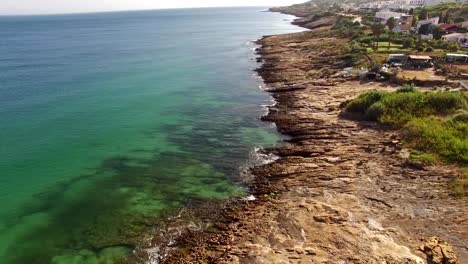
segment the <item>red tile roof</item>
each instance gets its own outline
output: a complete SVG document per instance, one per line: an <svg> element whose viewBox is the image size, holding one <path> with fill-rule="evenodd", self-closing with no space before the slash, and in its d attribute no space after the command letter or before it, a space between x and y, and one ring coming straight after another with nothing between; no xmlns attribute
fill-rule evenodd
<svg viewBox="0 0 468 264"><path fill-rule="evenodd" d="M438 26L443 29L447 30L454 29L458 29L459 27L458 25L452 24L439 24Z"/></svg>

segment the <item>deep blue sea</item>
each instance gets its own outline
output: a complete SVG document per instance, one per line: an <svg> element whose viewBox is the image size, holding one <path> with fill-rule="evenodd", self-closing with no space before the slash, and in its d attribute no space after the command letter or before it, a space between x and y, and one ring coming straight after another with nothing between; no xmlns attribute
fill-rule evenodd
<svg viewBox="0 0 468 264"><path fill-rule="evenodd" d="M258 120L265 110L262 105L272 104L271 98L259 88L261 82L252 71L257 67L253 41L264 35L294 32L301 30L289 23L293 17L262 11L267 8L214 8L42 16L0 16L0 263L7 264L51 263L78 264L116 263L128 256L150 225L161 213L184 207L190 200L221 199L244 194L242 186L236 179L241 167L246 164L255 147L270 146L278 142L279 137L272 125Z"/></svg>

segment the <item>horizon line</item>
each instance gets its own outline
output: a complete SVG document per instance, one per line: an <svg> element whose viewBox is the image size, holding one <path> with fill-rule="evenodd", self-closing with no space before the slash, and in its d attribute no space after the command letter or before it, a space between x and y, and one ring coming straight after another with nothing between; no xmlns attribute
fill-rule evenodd
<svg viewBox="0 0 468 264"><path fill-rule="evenodd" d="M141 9L119 10L97 11L74 12L54 13L44 13L40 14L32 13L7 14L1 14L0 12L0 17L10 17L33 16L50 16L73 15L96 14L112 13L133 12L151 11L166 10L172 10L195 9L204 9L227 8L269 8L274 6L204 6L200 7L183 7L161 8Z"/></svg>

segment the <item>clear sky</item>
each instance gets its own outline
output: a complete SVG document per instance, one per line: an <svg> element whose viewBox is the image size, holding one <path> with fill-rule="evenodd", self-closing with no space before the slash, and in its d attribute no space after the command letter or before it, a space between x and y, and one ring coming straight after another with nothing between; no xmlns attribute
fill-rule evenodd
<svg viewBox="0 0 468 264"><path fill-rule="evenodd" d="M308 0L0 0L0 15L36 14L76 13L87 12L115 11L124 10L135 10L148 9L169 8L200 7L235 6L279 6L305 2Z"/></svg>

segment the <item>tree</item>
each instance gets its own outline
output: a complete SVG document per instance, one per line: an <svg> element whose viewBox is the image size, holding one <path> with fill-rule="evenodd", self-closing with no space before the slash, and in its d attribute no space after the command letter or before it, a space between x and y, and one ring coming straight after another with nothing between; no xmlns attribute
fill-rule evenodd
<svg viewBox="0 0 468 264"><path fill-rule="evenodd" d="M463 23L465 20L465 18L461 16L458 17L454 19L454 23Z"/></svg>
<svg viewBox="0 0 468 264"><path fill-rule="evenodd" d="M445 35L446 31L441 28L437 26L432 26L431 29L431 31L435 40L439 40L441 39L443 35Z"/></svg>
<svg viewBox="0 0 468 264"><path fill-rule="evenodd" d="M450 21L450 17L448 12L446 11L444 16L442 20L442 23L449 23Z"/></svg>
<svg viewBox="0 0 468 264"><path fill-rule="evenodd" d="M411 15L415 14L414 13L414 8L412 8L410 9L408 14Z"/></svg>
<svg viewBox="0 0 468 264"><path fill-rule="evenodd" d="M431 29L431 24L423 24L425 25L421 25L418 31L418 34L421 35L427 35L431 33L430 31Z"/></svg>
<svg viewBox="0 0 468 264"><path fill-rule="evenodd" d="M374 41L376 44L375 50L378 50L379 46L379 39L380 35L384 32L385 28L385 26L383 24L379 23L374 23L371 27L372 32L374 36Z"/></svg>
<svg viewBox="0 0 468 264"><path fill-rule="evenodd" d="M397 24L397 20L393 17L392 17L387 20L386 25L387 26L389 30L389 34L388 45L387 49L390 49L392 34L393 36L393 30L396 26Z"/></svg>
<svg viewBox="0 0 468 264"><path fill-rule="evenodd" d="M401 46L405 49L411 49L415 47L415 42L413 38L406 38L403 42L403 46Z"/></svg>
<svg viewBox="0 0 468 264"><path fill-rule="evenodd" d="M426 8L424 7L423 7L419 15L419 20L424 20L428 19L428 12Z"/></svg>
<svg viewBox="0 0 468 264"><path fill-rule="evenodd" d="M413 16L412 23L412 27L416 27L418 23L419 19L415 16Z"/></svg>
<svg viewBox="0 0 468 264"><path fill-rule="evenodd" d="M415 44L415 46L419 52L419 50L424 50L425 46L425 44L422 38L419 36Z"/></svg>
<svg viewBox="0 0 468 264"><path fill-rule="evenodd" d="M459 48L457 44L453 42L449 42L448 47L447 47L449 51L454 52L458 51Z"/></svg>

